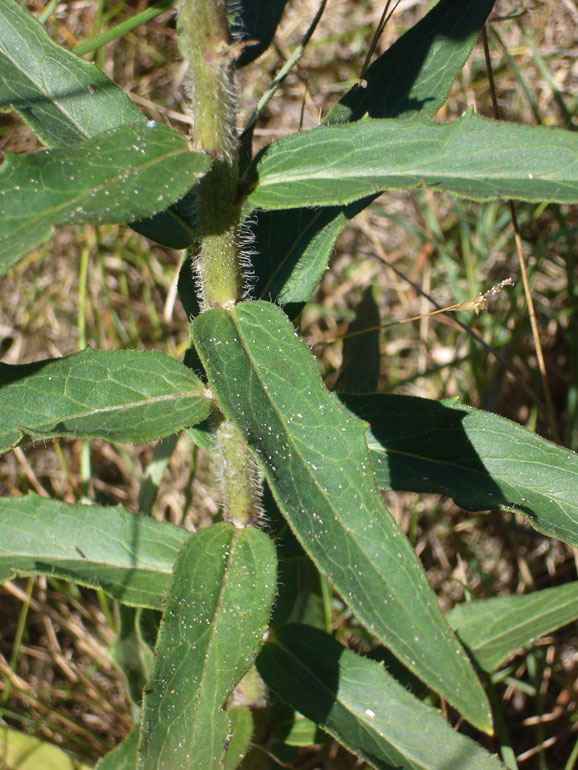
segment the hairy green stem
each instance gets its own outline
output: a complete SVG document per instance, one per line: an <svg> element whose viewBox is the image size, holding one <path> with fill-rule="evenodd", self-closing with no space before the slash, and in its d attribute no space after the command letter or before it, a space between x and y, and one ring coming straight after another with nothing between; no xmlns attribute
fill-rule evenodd
<svg viewBox="0 0 578 770"><path fill-rule="evenodd" d="M238 198L238 142L236 122L236 102L233 49L229 37L226 0L180 0L179 45L189 64L190 108L193 119L193 143L196 150L207 153L214 158L211 170L199 184L196 196L196 223L199 233L199 242L192 255L197 277L202 311L214 307L231 307L242 299L243 287L239 237L240 204ZM242 527L256 522L259 508L260 486L253 458L242 434L228 420L223 420L216 431L225 518Z"/></svg>
<svg viewBox="0 0 578 770"><path fill-rule="evenodd" d="M260 504L259 494L260 486L256 463L242 435L236 426L228 420L224 419L217 429L217 445L220 455L220 469L223 498L225 503L224 518L241 527L258 523Z"/></svg>
<svg viewBox="0 0 578 770"><path fill-rule="evenodd" d="M203 307L226 306L240 300L242 295L242 274L239 256L238 229L240 211L237 192L238 182L238 143L236 127L236 101L233 52L229 39L226 0L180 0L179 44L189 64L190 108L193 119L193 143L196 149L214 157L212 169L198 187L196 213L201 242L194 255Z"/></svg>

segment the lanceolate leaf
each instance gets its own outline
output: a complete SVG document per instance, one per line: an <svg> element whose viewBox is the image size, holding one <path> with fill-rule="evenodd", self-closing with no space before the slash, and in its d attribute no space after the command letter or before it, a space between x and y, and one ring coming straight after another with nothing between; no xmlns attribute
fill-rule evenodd
<svg viewBox="0 0 578 770"><path fill-rule="evenodd" d="M113 441L135 443L161 438L207 419L211 409L209 400L203 395L203 383L187 367L166 355L151 351L96 351L89 348L79 353L60 359L51 359L23 365L0 364L0 392L3 407L0 411L0 452L15 446L25 436L32 438L52 438L60 436L73 436L87 438L103 438Z"/></svg>
<svg viewBox="0 0 578 770"><path fill-rule="evenodd" d="M255 213L256 253L252 260L256 276L254 292L258 297L287 306L293 305L298 313L302 304L306 302L326 269L328 260L336 239L347 223L373 200L373 197L342 207L328 207L317 209L300 209L284 211L259 211Z"/></svg>
<svg viewBox="0 0 578 770"><path fill-rule="evenodd" d="M94 588L101 588L114 598L126 604L157 609L162 608L177 552L191 534L182 528L130 513L119 506L73 505L30 495L22 498L0 498L0 582L14 575L32 575L43 574L61 578Z"/></svg>
<svg viewBox="0 0 578 770"><path fill-rule="evenodd" d="M49 147L65 147L119 126L146 121L146 117L114 83L96 66L81 59L52 41L41 24L15 0L3 0L0 9L0 111L13 108L29 125L42 142Z"/></svg>
<svg viewBox="0 0 578 770"><path fill-rule="evenodd" d="M259 655L257 662L259 672L269 687L298 711L318 724L351 751L379 770L443 770L471 768L477 770L504 770L501 762L467 737L453 730L437 710L427 706L404 689L379 663L362 657L343 647L332 637L317 629L302 625L289 625L275 630Z"/></svg>
<svg viewBox="0 0 578 770"><path fill-rule="evenodd" d="M440 403L428 399L384 394L357 396L341 394L340 398L353 413L370 423L368 443L379 487L404 491L440 493L450 497L460 506L468 510L500 509L523 513L533 527L546 534L578 546L578 454L553 444L505 418L453 402Z"/></svg>
<svg viewBox="0 0 578 770"><path fill-rule="evenodd" d="M228 713L231 723L231 738L227 750L223 765L223 770L234 770L239 767L241 761L249 750L251 740L253 736L254 724L251 709L246 706L231 708Z"/></svg>
<svg viewBox="0 0 578 770"><path fill-rule="evenodd" d="M367 114L373 118L401 117L408 119L432 117L444 102L455 78L470 54L477 36L493 5L493 0L441 0L419 23L409 30L373 63L365 75L366 87L351 89L324 119L325 124L356 120ZM299 305L307 301L325 269L336 238L349 220L372 202L374 195L348 206L318 209L300 208L288 211L256 211L256 252L254 267L257 278L256 296L284 305Z"/></svg>
<svg viewBox="0 0 578 770"><path fill-rule="evenodd" d="M363 422L351 418L324 387L310 353L298 339L291 324L277 306L261 302L240 303L232 313L219 308L205 312L193 322L193 337L218 403L228 417L239 425L264 465L270 485L278 505L307 552L368 629L387 645L408 667L482 729L490 728L486 698L454 637L448 631L422 569L410 545L384 507L377 491L365 441Z"/></svg>
<svg viewBox="0 0 578 770"><path fill-rule="evenodd" d="M152 124L117 128L67 149L50 150L24 156L8 155L0 171L0 272L5 272L20 256L50 237L53 225L65 223L97 223L126 222L155 213L181 197L211 165L208 156L190 151L187 139L164 126Z"/></svg>
<svg viewBox="0 0 578 770"><path fill-rule="evenodd" d="M578 135L572 132L535 126L523 126L481 118L470 112L458 120L442 124L425 121L380 120L364 119L356 123L321 127L297 133L272 143L255 159L249 171L250 201L253 205L268 209L345 204L381 191L416 187L421 184L472 199L512 198L528 201L554 201L568 204L578 201Z"/></svg>
<svg viewBox="0 0 578 770"><path fill-rule="evenodd" d="M145 693L137 766L139 770L166 768L173 770L217 770L222 764L231 730L225 706L234 687L253 663L269 618L276 582L275 549L264 532L250 528L238 529L227 522L200 531L192 536L178 557L160 630L151 680Z"/></svg>
<svg viewBox="0 0 578 770"><path fill-rule="evenodd" d="M116 615L117 619L116 639L110 648L111 657L114 664L123 674L126 680L128 695L135 706L140 709L143 689L149 679L152 668L154 647L160 621L157 611L119 604ZM149 625L153 626L156 620L156 631L152 646L143 632L143 625L148 631ZM136 757L136 745L134 755Z"/></svg>
<svg viewBox="0 0 578 770"><path fill-rule="evenodd" d="M521 647L527 646L540 636L578 619L578 581L524 595L506 596L460 604L448 613L446 617L479 666L488 672L494 671L512 654Z"/></svg>
<svg viewBox="0 0 578 770"><path fill-rule="evenodd" d="M433 117L443 104L457 75L467 60L496 0L441 0L415 25L411 28L371 65L363 77L364 83L353 87L329 112L323 121L326 125L359 120L366 115L375 118L403 117L404 119Z"/></svg>
<svg viewBox="0 0 578 770"><path fill-rule="evenodd" d="M324 579L307 555L303 554L301 556L287 557L280 556L279 563L279 586L273 615L271 621L271 626L275 627L290 622L298 622L328 630L331 626L331 608L330 589L325 593L323 583Z"/></svg>
<svg viewBox="0 0 578 770"><path fill-rule="evenodd" d="M15 0L3 0L0 4L0 111L12 108L17 111L46 146L65 148L116 127L134 124L146 124L147 117L136 108L126 94L95 66L53 42L39 22ZM186 198L167 210L133 225L134 229L167 246L183 249L195 239Z"/></svg>

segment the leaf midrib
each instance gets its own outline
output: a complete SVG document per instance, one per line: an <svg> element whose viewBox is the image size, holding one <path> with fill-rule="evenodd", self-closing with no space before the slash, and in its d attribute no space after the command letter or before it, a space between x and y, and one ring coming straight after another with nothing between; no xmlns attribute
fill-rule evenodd
<svg viewBox="0 0 578 770"><path fill-rule="evenodd" d="M275 414L285 436L289 439L290 435L286 429L285 424L276 405L270 398L269 389L264 387L264 383L257 368L252 365L252 358L249 354L240 326L234 313L227 313L232 320L244 353L247 359L251 363L250 369L260 384L261 390ZM389 590L387 583L380 572L365 555L364 550L360 545L357 535L345 525L340 516L334 515L334 519L339 525L343 533L354 541L356 547L370 567L373 574L377 576L381 584ZM315 481L315 477L308 465L302 458L300 453L296 452L301 466L305 468L308 475L314 486L324 501L329 511L333 510L325 492ZM389 628L388 632L390 638L398 640L399 644L405 650L406 644L404 638L396 633L394 628ZM438 673L422 658L421 665L431 673L433 681L442 681ZM405 612L406 616L411 617L409 612L400 600L396 598L396 602L401 611ZM402 653L406 659L406 663L412 671L415 667L411 664L411 657L405 653L397 652L401 657ZM376 492L378 502L381 506L383 513L389 515L379 498ZM368 456L368 468L374 469ZM288 444L293 445L295 441L291 440ZM338 407L339 403L335 402Z"/></svg>
<svg viewBox="0 0 578 770"><path fill-rule="evenodd" d="M122 412L127 410L130 411L141 407L188 398L196 398L203 401L205 397L197 391L186 391L182 392L160 395L124 404L94 408L87 410L58 416L46 415L46 420L60 421L81 419L89 417L93 415ZM17 425L19 428L28 426Z"/></svg>
<svg viewBox="0 0 578 770"><path fill-rule="evenodd" d="M296 661L299 667L305 670L333 699L338 704L369 732L379 735L380 739L392 746L403 756L413 763L415 767L420 767L424 770L431 770L431 765L425 765L421 762L418 766L410 752L402 751L403 747L396 744L384 737L378 729L371 729L374 722L366 721L361 718L360 715L341 699L337 690L331 690L323 680L308 666L307 666L275 637L270 642L284 651L286 655ZM337 731L332 729L326 723L325 729L332 734L339 741L341 737Z"/></svg>
<svg viewBox="0 0 578 770"><path fill-rule="evenodd" d="M120 181L124 181L128 183L141 172L173 158L189 153L188 149L182 147L153 157L139 165L133 166L122 172L92 187L86 187L74 197L68 198L60 204L47 207L42 209L37 218L37 225L44 223L49 226L63 223L59 220L58 213L73 207L77 203L81 204L84 199L94 197ZM21 229L30 227L30 214L23 209L19 209L24 212L21 216L3 214L7 220L17 223L20 219L21 223L11 230L6 237L12 237L14 233L18 233ZM82 222L82 216L78 221L74 217L76 212L72 211L66 219L73 224ZM90 217L91 221L101 221L96 212ZM157 212L163 208L163 202L159 200ZM194 176L201 175L201 171L197 172L193 171ZM78 168L78 173L86 170ZM103 211L106 215L106 210L103 206Z"/></svg>
<svg viewBox="0 0 578 770"><path fill-rule="evenodd" d="M0 49L0 53L10 62L12 66L30 85L31 89L36 91L44 95L54 108L56 107L60 115L64 118L69 125L74 127L78 132L80 137L91 138L91 134L76 120L74 119L70 110L66 110L57 99L53 98L52 94L44 86L43 79L39 76L36 80L32 77L30 69L25 69L20 65L18 60L11 55L11 49L4 46ZM29 49L31 48L29 39L22 36L15 24L7 21L7 23L12 31L12 36L18 40ZM142 123L146 120L146 116L139 111L129 123L124 123L121 125L126 125ZM42 72L40 56L39 58L32 49L35 61L38 62L39 67L38 71ZM12 108L19 112L19 108L11 102ZM79 57L79 61L86 63ZM35 43L38 36L35 34ZM130 104L132 107L130 100L126 97ZM64 96L69 97L66 93ZM68 53L72 53L66 49Z"/></svg>
<svg viewBox="0 0 578 770"><path fill-rule="evenodd" d="M190 728L190 732L192 736L199 721L198 717L200 712L199 704L202 700L204 694L202 685L206 680L208 667L214 646L218 623L212 622L204 653L203 654L203 662L200 673L199 685L192 699L192 705L194 709L194 718ZM218 598L215 604L215 610L214 617L218 614L220 619L222 614L223 600L224 594L228 587L230 576L230 569L236 550L239 534L237 529L232 531L233 536L228 551L226 564ZM226 694L223 699L223 703L227 696ZM218 714L222 713L220 708Z"/></svg>
<svg viewBox="0 0 578 770"><path fill-rule="evenodd" d="M543 497L556 496L556 492L548 493L543 492L538 488L535 489L527 483L515 485L508 477L496 472L489 473L466 465L461 464L459 460L443 460L435 458L430 455L422 456L415 452L411 452L389 447L385 447L376 440L377 443L369 446L370 452L374 452L379 455L385 457L390 454L423 461L429 464L454 468L483 477L489 477L498 479L505 484L519 488L527 489ZM520 458L517 462L521 462L529 466L546 467L556 472L566 474L568 473L578 478L578 474L571 470L564 469L557 465L550 464L536 460L530 460L526 458Z"/></svg>
<svg viewBox="0 0 578 770"><path fill-rule="evenodd" d="M552 608L546 608L539 613L532 616L532 620L517 623L514 627L510 626L506 629L495 633L497 634L485 638L483 644L477 645L474 640L470 646L473 652L483 651L494 644L499 643L501 639L508 635L512 628L516 630L521 630L526 629L531 630L532 626L536 620L540 621L552 615L556 616L559 611L564 609L569 605L576 604L576 597L572 597ZM534 637L535 638L546 632L537 632ZM517 612L526 612L525 608L520 608ZM457 632L459 635L459 628Z"/></svg>

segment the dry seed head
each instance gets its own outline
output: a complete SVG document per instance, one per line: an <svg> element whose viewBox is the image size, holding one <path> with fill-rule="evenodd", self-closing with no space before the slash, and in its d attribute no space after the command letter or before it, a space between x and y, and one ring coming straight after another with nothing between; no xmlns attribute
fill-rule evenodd
<svg viewBox="0 0 578 770"><path fill-rule="evenodd" d="M453 309L463 311L469 311L474 310L477 316L482 310L487 309L487 300L500 292L502 288L508 285L514 285L514 280L510 277L508 277L485 292L479 294L475 297L450 308Z"/></svg>

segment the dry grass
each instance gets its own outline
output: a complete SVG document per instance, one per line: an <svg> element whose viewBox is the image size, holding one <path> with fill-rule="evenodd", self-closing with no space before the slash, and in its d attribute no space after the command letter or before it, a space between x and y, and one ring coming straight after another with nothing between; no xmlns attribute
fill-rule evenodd
<svg viewBox="0 0 578 770"><path fill-rule="evenodd" d="M83 342L102 349L151 347L181 358L188 340L186 317L174 293L180 257L121 227L61 229L49 243L21 262L1 283L0 331L3 362L18 363L74 353ZM510 225L502 207L456 203L444 196L393 194L354 221L338 241L329 269L302 319L302 332L314 344L343 334L366 287L372 285L382 319L398 319L432 308L402 276L407 276L445 305L465 298L517 271ZM6 722L59 744L92 762L125 735L133 719L121 677L112 664L109 647L115 635L110 601L91 592L41 578L11 583L0 591L3 625L0 635L0 690ZM388 494L388 507L413 541L445 610L464 597L464 589L479 597L526 591L575 579L576 563L570 549L529 529L524 523L498 513L470 514L439 498ZM383 337L380 387L435 398L459 395L464 401L502 413L547 435L548 423L528 393L452 322L440 317L389 330ZM576 8L571 0L533 0L518 19L519 3L503 0L496 5L496 27L517 68L515 72L495 37L491 37L492 57L502 108L508 120L564 126L563 101L572 112L577 101ZM496 687L517 754L529 753L520 768L562 770L576 741L576 675L578 671L578 633L569 626L513 660L508 681ZM577 388L576 307L576 291L570 280L575 269L576 208L524 206L519 209L559 427L568 445L578 448L578 418L568 405L568 389ZM356 78L383 6L376 0L332 0L307 52L268 108L255 133L258 146L299 128L304 99L303 126L311 128ZM139 483L153 453L150 445L122 447L91 441L89 466L82 441L63 441L26 447L1 459L0 486L4 495L22 495L31 490L68 502L78 501L84 495L138 510ZM172 14L167 13L96 54L96 61L153 118L187 131L182 64L178 60ZM175 449L155 503L156 517L190 526L207 524L219 512L208 457L200 449L191 464L192 442L183 436ZM474 321L478 333L503 352L527 386L541 393L523 298L518 286L495 300L489 313ZM273 47L240 77L242 114L246 116L289 51L296 45L315 9L314 0L292 0ZM49 26L56 41L70 46L100 31L99 17L118 8L111 2L73 0L59 7ZM456 83L439 119L452 119L473 103L480 114L492 114L481 48L477 50ZM39 147L25 125L9 115L0 115L0 149L26 153ZM424 2L403 0L379 46L383 50L424 12ZM318 753L305 752L300 767L353 767L343 751L328 746ZM341 344L320 345L323 370L331 386L341 363ZM86 301L79 311L79 264L89 259ZM120 7L111 24L145 7L145 0L131 0ZM534 43L552 78L550 83L528 41ZM535 102L526 99L518 77L522 76ZM28 0L30 11L41 12L41 0ZM533 752L545 739L553 742L544 753Z"/></svg>

